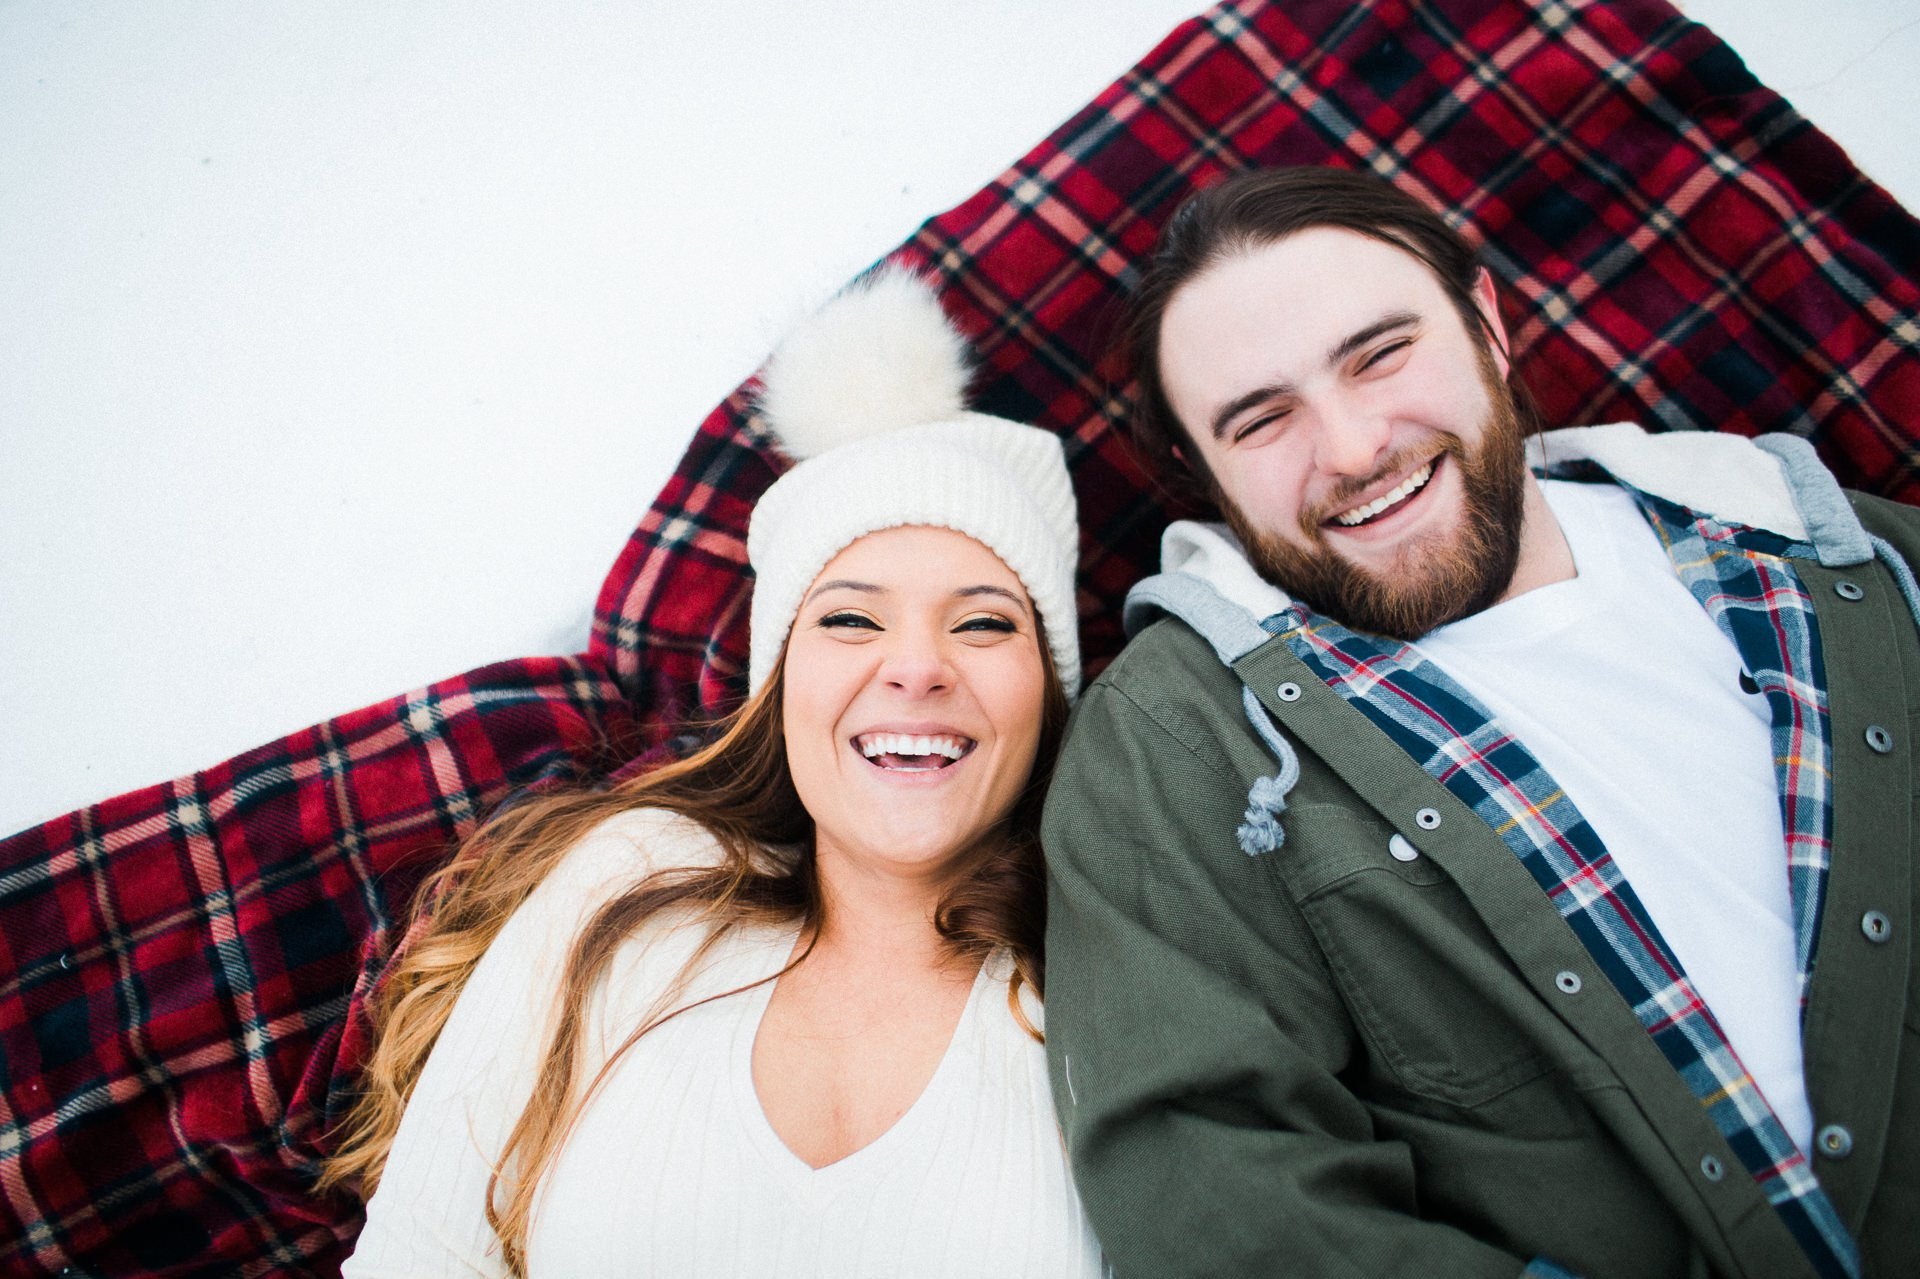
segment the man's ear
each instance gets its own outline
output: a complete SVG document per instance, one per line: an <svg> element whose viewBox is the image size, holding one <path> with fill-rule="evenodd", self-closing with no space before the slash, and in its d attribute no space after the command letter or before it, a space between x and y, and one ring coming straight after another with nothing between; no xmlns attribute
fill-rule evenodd
<svg viewBox="0 0 1920 1279"><path fill-rule="evenodd" d="M1472 293L1473 303L1482 318L1491 342L1492 354L1500 377L1504 380L1510 375L1510 364L1508 340L1500 317L1494 279L1484 266L1476 270Z"/></svg>

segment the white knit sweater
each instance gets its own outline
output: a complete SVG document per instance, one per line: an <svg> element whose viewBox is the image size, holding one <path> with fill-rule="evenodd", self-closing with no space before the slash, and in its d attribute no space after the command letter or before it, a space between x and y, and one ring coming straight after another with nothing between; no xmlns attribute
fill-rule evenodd
<svg viewBox="0 0 1920 1279"><path fill-rule="evenodd" d="M915 1106L872 1144L825 1168L811 1169L779 1141L758 1103L751 1077L751 1047L773 983L690 1010L644 1036L611 1072L542 1184L529 1238L528 1265L532 1276L1032 1276L1045 1279L1100 1274L1098 1250L1072 1188L1048 1093L1043 1050L1013 1020L1006 999L1010 963L997 956L978 977L947 1052ZM639 810L613 819L583 839L509 921L474 973L427 1063L401 1126L346 1278L505 1275L498 1244L482 1213L489 1167L524 1104L549 1037L561 969L576 933L598 905L654 867L712 863L718 850L702 826L658 810ZM700 940L698 928L659 923L624 945L588 1006L587 1078L653 1008ZM739 930L710 951L676 1005L743 985L778 971L796 941L792 928Z"/></svg>

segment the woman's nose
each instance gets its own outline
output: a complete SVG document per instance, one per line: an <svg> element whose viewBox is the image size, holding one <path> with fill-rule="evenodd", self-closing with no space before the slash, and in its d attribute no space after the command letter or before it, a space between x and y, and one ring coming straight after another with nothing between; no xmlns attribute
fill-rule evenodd
<svg viewBox="0 0 1920 1279"><path fill-rule="evenodd" d="M896 638L882 666L881 675L889 687L911 697L921 697L949 688L953 681L952 669L940 646L929 638L904 635Z"/></svg>

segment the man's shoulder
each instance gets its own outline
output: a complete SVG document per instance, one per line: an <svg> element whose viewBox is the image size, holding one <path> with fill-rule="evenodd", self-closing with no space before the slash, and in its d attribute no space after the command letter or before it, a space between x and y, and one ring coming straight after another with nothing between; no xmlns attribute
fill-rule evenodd
<svg viewBox="0 0 1920 1279"><path fill-rule="evenodd" d="M1239 676L1222 662L1204 638L1177 617L1163 616L1145 626L1079 699L1065 747L1066 757L1095 759L1102 778L1110 776L1121 757L1162 759L1160 752L1171 749L1224 784L1245 786L1239 779L1272 770L1271 758L1246 721Z"/></svg>
<svg viewBox="0 0 1920 1279"><path fill-rule="evenodd" d="M1138 632L1088 689L1085 697L1097 698L1116 693L1150 713L1158 709L1179 707L1199 703L1238 702L1239 677L1222 663L1206 640L1179 618L1162 615Z"/></svg>
<svg viewBox="0 0 1920 1279"><path fill-rule="evenodd" d="M1886 568L1898 580L1911 608L1912 577L1920 572L1920 508L1893 500L1850 490L1846 496L1864 531L1879 542L1881 555L1884 560L1886 548L1891 548L1895 558L1886 562Z"/></svg>
<svg viewBox="0 0 1920 1279"><path fill-rule="evenodd" d="M1870 531L1893 540L1902 537L1920 541L1920 508L1899 501L1849 489L1847 496L1856 513Z"/></svg>

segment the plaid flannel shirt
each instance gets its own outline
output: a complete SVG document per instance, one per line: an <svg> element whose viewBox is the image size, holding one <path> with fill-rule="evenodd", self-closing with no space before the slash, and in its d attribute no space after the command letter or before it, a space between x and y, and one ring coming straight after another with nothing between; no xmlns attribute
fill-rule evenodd
<svg viewBox="0 0 1920 1279"><path fill-rule="evenodd" d="M1822 1275L1858 1279L1858 1247L1799 1150L1785 1131L1639 899L1569 795L1480 702L1411 644L1351 631L1297 602L1261 624L1493 829L1521 861L1712 1119ZM1774 760L1783 820L1802 1005L1811 975L1830 847L1832 816L1828 712L1819 636L1812 605L1793 568L1792 556L1811 557L1812 550L1765 531L1724 524L1636 492L1681 581L1728 637L1769 702Z"/></svg>

